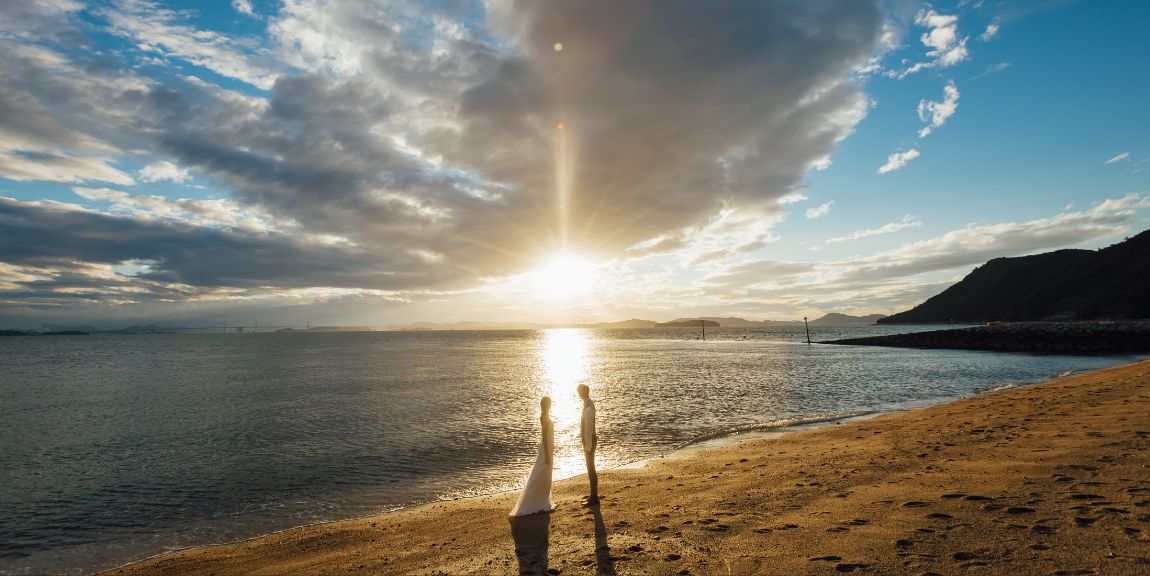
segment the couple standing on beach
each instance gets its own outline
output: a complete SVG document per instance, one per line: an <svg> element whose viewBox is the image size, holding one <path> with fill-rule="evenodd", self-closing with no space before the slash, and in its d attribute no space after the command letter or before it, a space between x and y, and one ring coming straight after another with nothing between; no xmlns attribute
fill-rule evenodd
<svg viewBox="0 0 1150 576"><path fill-rule="evenodd" d="M516 505L511 512L511 516L522 516L542 512L549 512L555 508L550 499L554 458L554 423L549 414L551 399L545 396L540 400L540 409L541 438L538 448L537 459L528 478L526 485ZM597 436L595 432L595 406L589 395L589 387L581 383L576 389L583 403L583 407L580 426L580 437L585 458L591 494L583 499L584 505L591 506L598 504L597 477L594 460L597 443Z"/></svg>

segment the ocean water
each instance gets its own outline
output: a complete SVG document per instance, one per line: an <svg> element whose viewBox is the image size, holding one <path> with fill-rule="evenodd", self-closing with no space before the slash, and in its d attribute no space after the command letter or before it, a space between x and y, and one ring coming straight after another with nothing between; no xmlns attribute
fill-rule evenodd
<svg viewBox="0 0 1150 576"><path fill-rule="evenodd" d="M765 329L712 329L702 342L697 330L594 330L137 335L0 338L0 574L85 574L182 547L236 540L294 526L371 514L415 503L516 489L530 469L535 453L538 399L550 394L557 426L557 479L579 474L577 383L588 383L597 402L602 468L666 454L688 442L732 431L927 405L1003 386L1038 382L1069 370L1093 369L1132 360L1127 357L1066 357L805 344L801 326ZM814 340L907 331L907 327L812 328Z"/></svg>

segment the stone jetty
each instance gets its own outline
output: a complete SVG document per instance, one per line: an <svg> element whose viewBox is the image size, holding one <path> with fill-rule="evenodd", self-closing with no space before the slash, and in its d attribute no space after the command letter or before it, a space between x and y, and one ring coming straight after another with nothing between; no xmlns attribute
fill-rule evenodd
<svg viewBox="0 0 1150 576"><path fill-rule="evenodd" d="M845 339L821 342L825 344L864 345L932 349L958 349L1069 355L1150 354L1150 320L1130 321L1043 322L991 323L981 326L881 336Z"/></svg>

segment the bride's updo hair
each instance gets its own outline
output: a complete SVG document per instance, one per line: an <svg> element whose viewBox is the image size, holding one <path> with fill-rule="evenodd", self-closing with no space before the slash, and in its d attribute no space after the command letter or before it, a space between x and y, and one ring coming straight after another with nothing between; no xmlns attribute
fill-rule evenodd
<svg viewBox="0 0 1150 576"><path fill-rule="evenodd" d="M548 413L552 402L549 396L543 396L540 401L540 406L542 413Z"/></svg>

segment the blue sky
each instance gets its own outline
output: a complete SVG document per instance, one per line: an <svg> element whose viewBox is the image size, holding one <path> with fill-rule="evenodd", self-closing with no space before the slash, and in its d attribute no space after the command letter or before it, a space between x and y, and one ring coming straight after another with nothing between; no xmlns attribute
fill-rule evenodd
<svg viewBox="0 0 1150 576"><path fill-rule="evenodd" d="M557 321L721 315L781 319L832 312L896 313L938 292L986 260L1072 247L1097 248L1150 228L1150 108L1144 105L1150 78L1141 72L1150 5L1137 1L936 2L642 2L507 0L320 2L311 0L187 2L56 0L4 6L0 40L7 56L0 75L0 326L35 327L47 321L114 325L144 322L391 325L419 321Z"/></svg>

